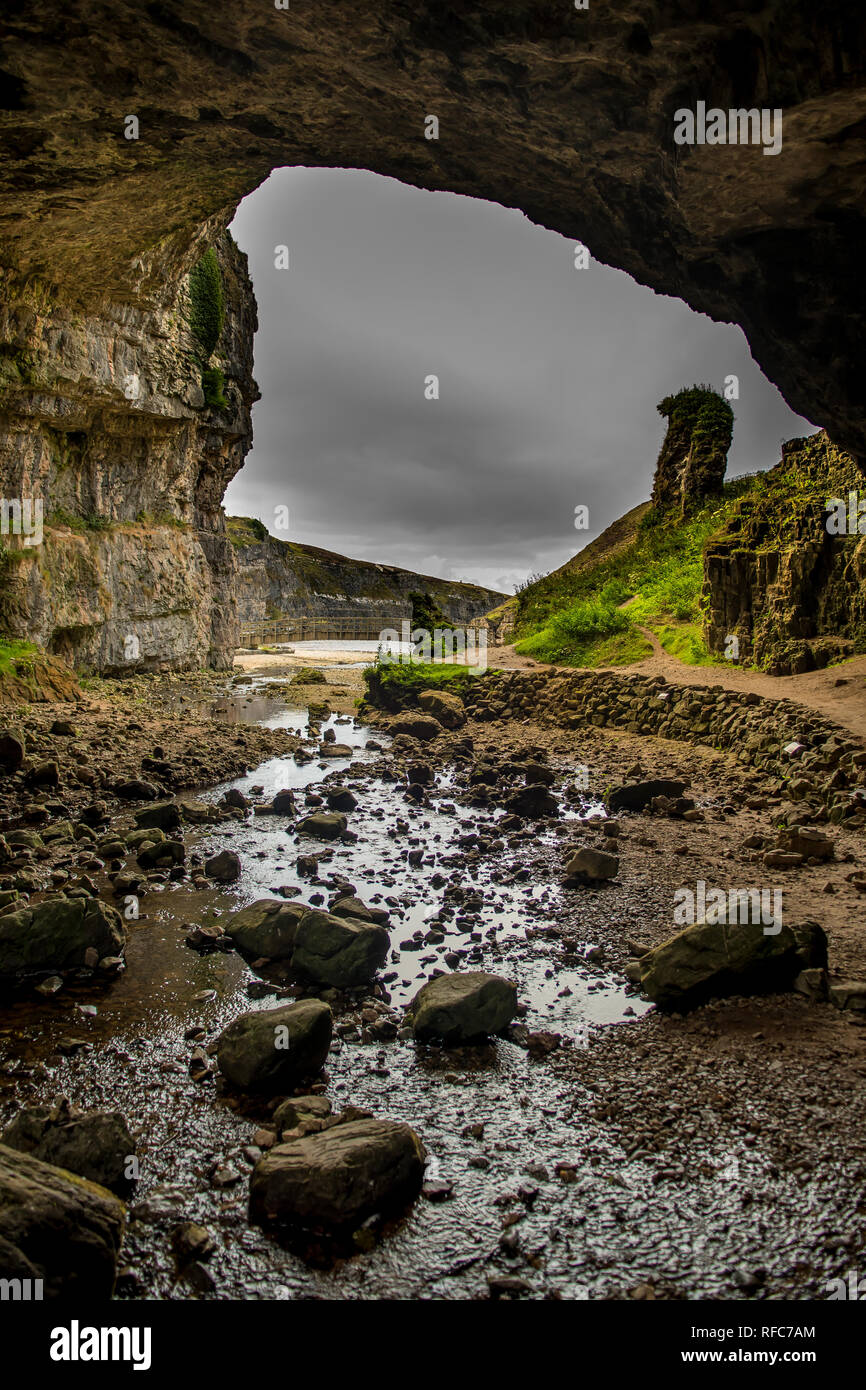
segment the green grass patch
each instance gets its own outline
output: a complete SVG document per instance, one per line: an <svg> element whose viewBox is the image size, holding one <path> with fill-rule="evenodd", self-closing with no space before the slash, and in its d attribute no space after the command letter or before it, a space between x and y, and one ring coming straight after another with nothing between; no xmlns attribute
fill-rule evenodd
<svg viewBox="0 0 866 1390"><path fill-rule="evenodd" d="M462 697L472 689L477 681L485 678L487 672L474 673L470 668L457 665L443 665L419 661L378 662L366 668L363 673L369 703L379 708L395 711L413 706L421 689L443 689Z"/></svg>
<svg viewBox="0 0 866 1390"><path fill-rule="evenodd" d="M39 649L33 644L29 642L10 638L0 638L0 679L21 674L21 667L28 668L33 666L39 654Z"/></svg>
<svg viewBox="0 0 866 1390"><path fill-rule="evenodd" d="M715 657L709 652L704 641L702 627L697 622L677 625L666 625L654 630L663 649L671 655L688 665L702 666L725 665L724 659Z"/></svg>
<svg viewBox="0 0 866 1390"><path fill-rule="evenodd" d="M708 498L686 516L650 509L640 519L631 542L590 568L554 572L518 596L516 652L544 661L577 666L628 664L642 660L652 649L639 627L663 630L665 649L689 664L711 664L700 634L703 616L704 547L751 494L762 489L760 475L738 478L725 484L719 496Z"/></svg>

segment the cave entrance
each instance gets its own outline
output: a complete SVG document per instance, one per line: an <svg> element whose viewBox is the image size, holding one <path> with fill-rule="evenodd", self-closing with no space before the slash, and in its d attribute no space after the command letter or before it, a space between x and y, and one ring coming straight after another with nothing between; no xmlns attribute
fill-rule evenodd
<svg viewBox="0 0 866 1390"><path fill-rule="evenodd" d="M664 424L655 410L662 397L696 381L734 390L735 427L728 476L770 467L778 460L780 440L814 428L792 412L754 362L740 327L714 322L677 299L661 296L511 208L449 193L426 191L362 170L281 168L241 203L230 229L248 259L259 308L254 370L262 395L254 410L255 445L224 498L228 514L257 517L277 537L511 592L528 573L553 569L649 494Z"/></svg>

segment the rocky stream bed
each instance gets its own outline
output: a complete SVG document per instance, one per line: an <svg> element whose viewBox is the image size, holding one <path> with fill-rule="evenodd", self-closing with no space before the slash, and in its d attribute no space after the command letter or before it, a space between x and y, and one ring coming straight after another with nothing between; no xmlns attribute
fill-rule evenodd
<svg viewBox="0 0 866 1390"><path fill-rule="evenodd" d="M108 1125L84 1145L85 1164L100 1162L127 1208L122 1247L108 1258L117 1299L817 1298L864 1260L866 1018L853 976L862 957L862 816L828 819L815 805L798 815L833 847L771 863L783 797L770 769L743 765L729 751L586 722L571 730L511 709L444 725L418 711L359 719L311 689L290 704L265 676L234 685L222 680L145 682L113 703L23 715L3 743L0 961L17 912L51 902L118 921L126 943L72 969L21 969L7 982L0 1019L0 1115L10 1168L0 1183L27 1196L14 1230L0 1218L0 1238L40 1270L51 1262L25 1221L37 1167L22 1149L61 1165L76 1112L121 1112L129 1132ZM771 866L784 891L786 931L819 922L829 938L829 971L768 991L708 999L695 1009L657 1009L640 993L634 964L671 935L674 894L682 885L767 883ZM348 1217L336 1233L321 1221L273 1222L267 1165L281 1146L366 1143L370 1134L384 1155L375 1174L383 1200L353 1214L351 1191L327 1192ZM236 1020L298 1003L319 1000L287 1050L320 1046L322 1056L303 1085L233 1085L225 1033ZM456 1046L427 1041L405 1010L425 983L475 972L511 982L518 998L486 1039ZM381 958L359 984L340 949L323 966L319 936L340 923ZM611 813L611 788L650 781L681 782L686 793ZM106 1292L103 1267L93 1272L93 1292ZM104 1243L118 1245L123 1211Z"/></svg>

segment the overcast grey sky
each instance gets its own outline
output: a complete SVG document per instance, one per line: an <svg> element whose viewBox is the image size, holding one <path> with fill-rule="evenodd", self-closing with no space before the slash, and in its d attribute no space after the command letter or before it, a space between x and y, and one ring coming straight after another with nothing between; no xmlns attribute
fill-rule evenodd
<svg viewBox="0 0 866 1390"><path fill-rule="evenodd" d="M730 372L740 377L729 477L777 463L780 440L814 428L791 411L754 362L741 329L713 321L593 260L585 270L574 267L574 243L530 223L520 212L456 195L421 191L364 171L283 169L243 202L230 229L248 256L260 314L254 368L263 397L253 410L254 448L225 497L228 514L258 516L276 534L347 554L512 591L515 581L562 563L625 511L648 497L665 425L655 406L662 397L697 380L721 388ZM589 531L574 530L576 505L589 506ZM440 399L425 400L425 377L438 375ZM289 249L289 269L275 269L275 246ZM289 530L279 529L277 507L289 507Z"/></svg>

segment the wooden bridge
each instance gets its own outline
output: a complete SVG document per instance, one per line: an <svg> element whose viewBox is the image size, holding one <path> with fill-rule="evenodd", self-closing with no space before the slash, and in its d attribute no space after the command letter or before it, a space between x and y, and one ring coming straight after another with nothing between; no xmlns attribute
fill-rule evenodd
<svg viewBox="0 0 866 1390"><path fill-rule="evenodd" d="M247 648L305 641L339 640L354 641L377 641L382 631L389 626L388 618L378 615L355 613L345 615L333 614L321 616L284 617L240 624L240 646ZM399 632L400 620L396 619L391 622L392 629Z"/></svg>

